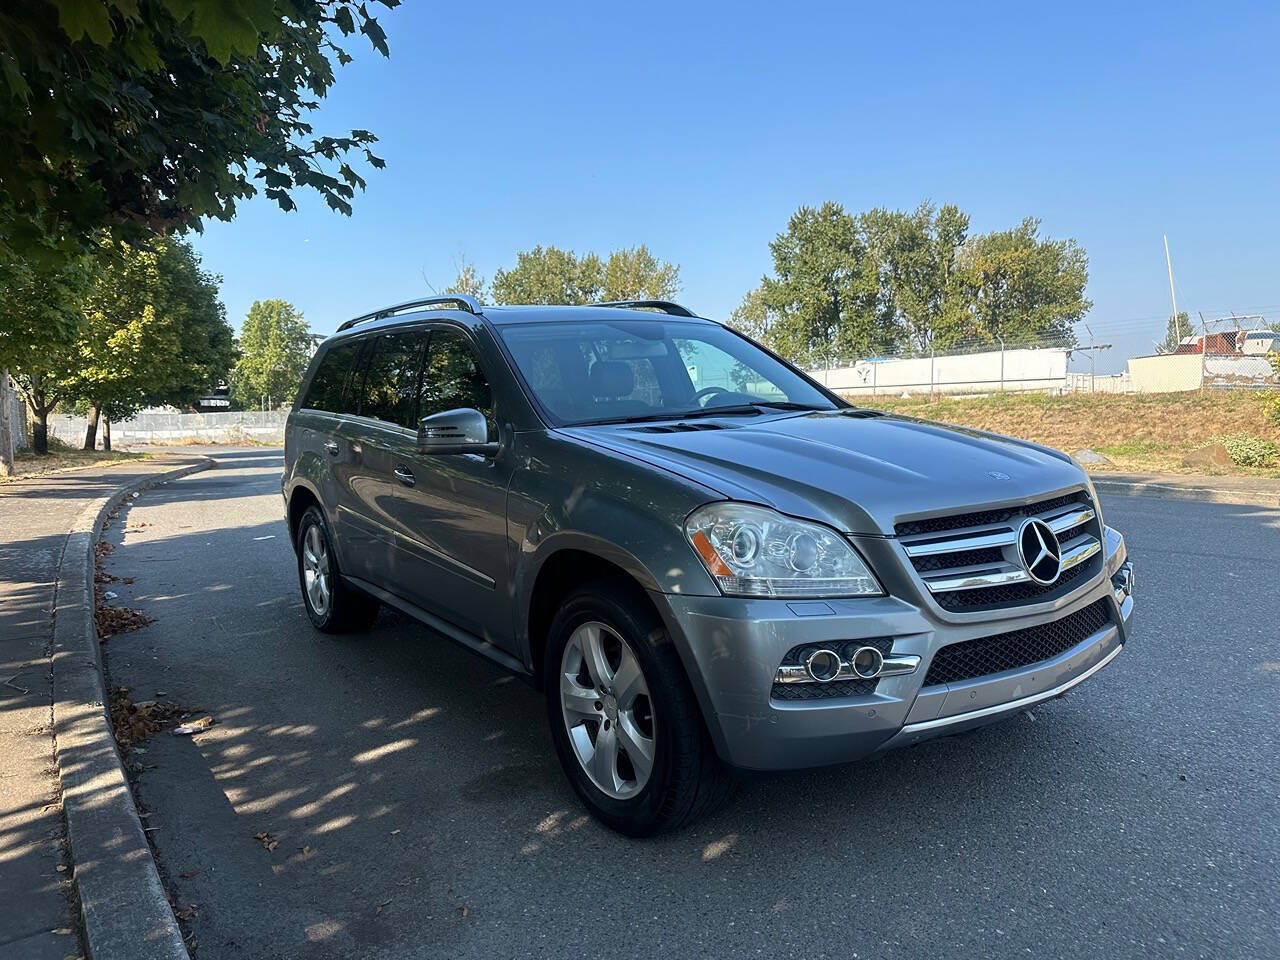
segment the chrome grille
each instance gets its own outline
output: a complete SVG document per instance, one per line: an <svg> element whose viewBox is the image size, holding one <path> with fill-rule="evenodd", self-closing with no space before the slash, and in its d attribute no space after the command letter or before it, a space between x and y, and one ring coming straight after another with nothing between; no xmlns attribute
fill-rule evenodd
<svg viewBox="0 0 1280 960"><path fill-rule="evenodd" d="M939 605L952 611L973 611L1057 599L1097 574L1102 562L1101 530L1096 511L1086 491L1073 494L1044 500L1023 506L914 520L899 524L894 528L916 572ZM1057 537L1061 550L1061 571L1055 583L1044 585L1031 578L1018 559L1017 534L1023 521L1032 517L1044 521Z"/></svg>

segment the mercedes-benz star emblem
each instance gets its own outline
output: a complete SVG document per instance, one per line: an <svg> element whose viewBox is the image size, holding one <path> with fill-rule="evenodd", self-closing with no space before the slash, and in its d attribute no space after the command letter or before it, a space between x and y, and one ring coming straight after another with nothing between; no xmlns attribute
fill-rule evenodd
<svg viewBox="0 0 1280 960"><path fill-rule="evenodd" d="M1061 549L1058 539L1050 527L1042 520L1032 518L1024 521L1019 530L1017 541L1019 558L1024 568L1033 581L1042 585L1051 585L1057 581L1061 572Z"/></svg>

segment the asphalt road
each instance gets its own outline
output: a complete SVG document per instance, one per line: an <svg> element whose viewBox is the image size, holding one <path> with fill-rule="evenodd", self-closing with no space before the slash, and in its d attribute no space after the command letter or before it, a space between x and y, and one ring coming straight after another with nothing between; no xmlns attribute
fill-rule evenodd
<svg viewBox="0 0 1280 960"><path fill-rule="evenodd" d="M537 693L480 659L399 616L385 614L372 634L339 640L313 632L302 610L279 495L280 454L266 450L219 455L219 467L144 494L107 533L119 545L107 562L121 600L157 617L153 625L107 642L110 676L141 700L157 695L214 714L219 724L193 739L160 733L147 746L138 790L162 871L177 904L193 906L198 960L235 957L1071 957L1280 957L1280 629L1280 510L1126 497L1106 498L1106 517L1126 533L1139 582L1137 636L1113 665L1067 697L1009 722L838 769L748 782L728 809L678 834L638 843L612 834L584 815L557 768ZM273 851L254 837L261 832L279 842Z"/></svg>

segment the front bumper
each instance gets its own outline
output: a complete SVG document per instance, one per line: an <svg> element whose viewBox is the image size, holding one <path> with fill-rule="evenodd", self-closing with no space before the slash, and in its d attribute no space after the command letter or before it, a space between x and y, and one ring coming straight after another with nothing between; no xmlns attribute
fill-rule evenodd
<svg viewBox="0 0 1280 960"><path fill-rule="evenodd" d="M786 770L849 762L878 751L973 728L1023 711L1067 691L1111 663L1127 640L1133 610L1132 567L1125 556L1122 538L1111 540L1103 573L1087 586L1047 609L1012 616L1007 609L982 622L945 622L898 597L851 600L795 601L665 595L660 605L694 685L718 751L730 766L751 770ZM1100 600L1110 608L1110 623L1050 660L961 682L923 685L933 657L945 645L1038 626L1070 615ZM920 656L919 668L909 674L881 677L872 695L781 701L771 696L776 670L789 650L804 644L826 644L892 638L892 656Z"/></svg>

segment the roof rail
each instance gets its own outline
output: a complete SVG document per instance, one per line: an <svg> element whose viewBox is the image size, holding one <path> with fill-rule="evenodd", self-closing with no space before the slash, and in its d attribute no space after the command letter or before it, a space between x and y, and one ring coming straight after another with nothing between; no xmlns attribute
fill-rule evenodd
<svg viewBox="0 0 1280 960"><path fill-rule="evenodd" d="M474 297L464 294L450 294L412 300L391 306L345 321L336 329L340 332L363 322L385 318L417 308L443 304L453 304L464 311L476 315L482 314L482 305Z"/></svg>
<svg viewBox="0 0 1280 960"><path fill-rule="evenodd" d="M663 300L623 300L617 301L600 302L589 305L594 306L620 308L652 308L671 315L689 317L696 317L697 315L687 308L674 302Z"/></svg>

